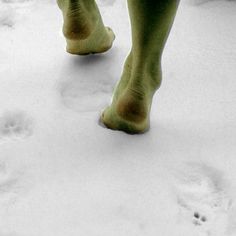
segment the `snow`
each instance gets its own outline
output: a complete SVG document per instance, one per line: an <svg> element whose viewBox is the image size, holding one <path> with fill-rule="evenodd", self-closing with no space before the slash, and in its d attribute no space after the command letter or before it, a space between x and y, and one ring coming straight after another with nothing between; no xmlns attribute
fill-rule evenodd
<svg viewBox="0 0 236 236"><path fill-rule="evenodd" d="M120 76L124 60L130 48L130 28L125 1L105 0L98 1L105 23L113 28L116 33L116 41L112 50L102 55L82 57L74 56L65 53L65 41L61 33L62 17L54 1L1 0L0 5L0 149L0 236L111 236L168 235L179 236L236 236L236 176L235 172L236 162L236 84L235 75L236 47L235 16L236 5L235 1L182 1L163 56L163 81L162 86L155 96L151 117L151 130L143 135L129 135L122 132L107 130L97 123L101 111L110 102L112 91Z"/></svg>

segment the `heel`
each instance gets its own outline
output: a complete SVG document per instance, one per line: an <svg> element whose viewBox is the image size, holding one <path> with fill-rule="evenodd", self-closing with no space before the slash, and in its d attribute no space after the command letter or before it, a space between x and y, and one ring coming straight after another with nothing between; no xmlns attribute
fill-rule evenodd
<svg viewBox="0 0 236 236"><path fill-rule="evenodd" d="M67 44L66 51L71 54L78 55L88 55L92 53L92 52L89 51L85 46L85 42L82 42L85 40L81 40L75 39L77 40L66 39Z"/></svg>

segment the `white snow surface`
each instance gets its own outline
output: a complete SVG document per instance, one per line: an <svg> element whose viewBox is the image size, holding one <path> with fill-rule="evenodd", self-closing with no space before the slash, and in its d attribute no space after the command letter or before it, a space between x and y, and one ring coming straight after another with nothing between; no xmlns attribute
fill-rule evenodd
<svg viewBox="0 0 236 236"><path fill-rule="evenodd" d="M124 60L131 46L129 20L125 0L102 0L98 1L105 23L113 28L117 36L113 49L104 54L82 57L70 55L65 52L65 41L61 33L62 19L61 14L54 1L38 0L0 0L0 186L0 236L171 236L236 236L236 230L236 78L236 30L236 1L203 1L186 0L181 2L177 16L163 55L163 81L161 89L157 92L153 102L150 131L142 135L129 135L119 131L108 130L98 124L99 114L110 101L113 89L121 73Z"/></svg>

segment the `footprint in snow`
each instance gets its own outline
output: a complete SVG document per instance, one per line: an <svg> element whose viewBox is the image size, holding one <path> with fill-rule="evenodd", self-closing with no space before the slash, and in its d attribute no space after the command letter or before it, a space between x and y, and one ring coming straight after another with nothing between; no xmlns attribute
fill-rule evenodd
<svg viewBox="0 0 236 236"><path fill-rule="evenodd" d="M32 133L32 119L25 114L24 112L20 111L11 111L13 112L8 111L10 112L6 112L1 116L0 117L0 140L3 139L8 138L13 139L20 138L24 138L30 136Z"/></svg>
<svg viewBox="0 0 236 236"><path fill-rule="evenodd" d="M227 191L229 184L225 179L224 174L219 170L213 167L197 163L188 163L182 167L182 171L177 171L175 175L175 192L177 195L177 200L179 207L179 219L185 222L187 221L192 224L204 235L225 236L229 226L229 214L230 214L233 201L230 197Z"/></svg>
<svg viewBox="0 0 236 236"><path fill-rule="evenodd" d="M105 107L109 102L109 101L111 94L112 89L110 85L108 84L96 82L92 85L91 85L85 81L81 82L77 81L70 81L66 83L63 84L60 92L63 104L68 108L78 112L86 112L97 111Z"/></svg>
<svg viewBox="0 0 236 236"><path fill-rule="evenodd" d="M100 55L90 55L85 58L74 59L76 60L68 66L63 66L63 69L60 73L62 80L59 85L59 92L61 101L64 106L68 108L77 112L92 112L101 110L109 104L115 83L109 71L110 70L106 70L106 66L103 60L108 60L108 63L110 63L109 57L104 57Z"/></svg>

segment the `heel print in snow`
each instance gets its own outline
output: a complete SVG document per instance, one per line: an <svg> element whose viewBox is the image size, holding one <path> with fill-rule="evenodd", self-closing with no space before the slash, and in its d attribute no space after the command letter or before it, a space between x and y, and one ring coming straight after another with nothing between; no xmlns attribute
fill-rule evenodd
<svg viewBox="0 0 236 236"><path fill-rule="evenodd" d="M24 138L30 136L32 133L32 119L25 114L24 112L20 111L14 111L12 112L5 112L0 118L0 141L7 138L9 139Z"/></svg>
<svg viewBox="0 0 236 236"><path fill-rule="evenodd" d="M204 235L225 236L227 231L229 214L232 203L227 190L229 185L221 171L207 165L195 163L189 163L182 167L183 170L179 171L175 174L176 182L175 190L177 194L179 209L180 219L185 222L187 221L195 226L200 235Z"/></svg>

